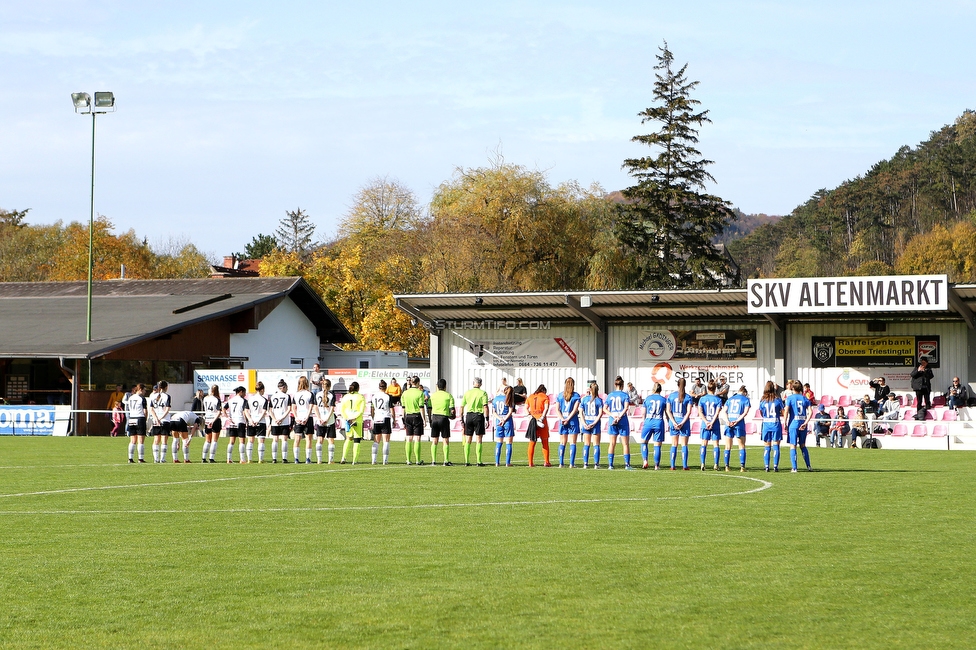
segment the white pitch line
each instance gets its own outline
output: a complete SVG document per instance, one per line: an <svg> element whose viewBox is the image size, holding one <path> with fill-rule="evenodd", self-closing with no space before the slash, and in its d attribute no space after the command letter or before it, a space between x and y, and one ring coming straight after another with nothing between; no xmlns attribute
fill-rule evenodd
<svg viewBox="0 0 976 650"><path fill-rule="evenodd" d="M557 499L534 501L516 501L391 505L314 507L294 508L243 508L183 510L169 509L147 510L55 510L33 511L0 511L0 515L59 515L126 514L217 514L225 513L234 514L267 513L361 511L429 509L468 508L507 506L537 506L541 505L646 502L652 501L715 498L753 494L769 489L774 485L770 482L753 477L712 475L724 478L742 479L759 483L758 487L744 491L700 495L643 497L629 497L598 499Z"/></svg>
<svg viewBox="0 0 976 650"><path fill-rule="evenodd" d="M98 486L15 493L0 494L0 499L5 498L37 496L82 492L111 490L148 487L158 487L174 485L182 485L269 478L292 477L315 474L337 472L365 471L382 468L369 466L360 468L356 467L315 470L310 469L291 472L284 472L273 474L249 475L189 480L120 485ZM385 469L392 469L389 465Z"/></svg>

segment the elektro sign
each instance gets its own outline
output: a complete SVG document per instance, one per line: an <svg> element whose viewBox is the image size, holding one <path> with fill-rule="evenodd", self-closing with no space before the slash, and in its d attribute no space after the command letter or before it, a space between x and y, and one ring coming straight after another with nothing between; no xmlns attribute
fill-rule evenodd
<svg viewBox="0 0 976 650"><path fill-rule="evenodd" d="M907 276L761 279L749 280L747 292L748 313L755 314L788 313L792 314L852 312L948 311L948 279L946 275Z"/></svg>

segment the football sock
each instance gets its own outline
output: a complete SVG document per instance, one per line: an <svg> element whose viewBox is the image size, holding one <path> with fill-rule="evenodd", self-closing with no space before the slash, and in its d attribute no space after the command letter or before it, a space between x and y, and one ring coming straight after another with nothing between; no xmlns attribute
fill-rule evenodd
<svg viewBox="0 0 976 650"><path fill-rule="evenodd" d="M179 445L180 447L179 439L174 439L171 449L172 453L173 461L177 461L179 458Z"/></svg>
<svg viewBox="0 0 976 650"><path fill-rule="evenodd" d="M559 463L561 466L564 464L565 456L565 449L566 445L561 443L559 446L558 454L559 458Z"/></svg>
<svg viewBox="0 0 976 650"><path fill-rule="evenodd" d="M293 454L295 464L300 462L300 448L298 443L297 443L293 445Z"/></svg>
<svg viewBox="0 0 976 650"><path fill-rule="evenodd" d="M596 443L593 447L593 455L594 465L599 467L601 452L601 445Z"/></svg>
<svg viewBox="0 0 976 650"><path fill-rule="evenodd" d="M245 460L245 445L242 440L238 446L238 452L240 462Z"/></svg>
<svg viewBox="0 0 976 650"><path fill-rule="evenodd" d="M746 448L745 450L744 448L739 450L740 467L745 467L746 463Z"/></svg>
<svg viewBox="0 0 976 650"><path fill-rule="evenodd" d="M780 461L781 449L779 445L776 445L773 450L773 466L777 468Z"/></svg>
<svg viewBox="0 0 976 650"><path fill-rule="evenodd" d="M810 458L808 449L805 447L801 447L801 452L807 468L810 468L811 466Z"/></svg>
<svg viewBox="0 0 976 650"><path fill-rule="evenodd" d="M371 455L371 460L372 464L376 464L378 452L379 445L378 441L374 441L372 446ZM320 448L319 449L319 459L321 457Z"/></svg>
<svg viewBox="0 0 976 650"><path fill-rule="evenodd" d="M287 440L282 440L281 443L281 456L283 461L287 461Z"/></svg>
<svg viewBox="0 0 976 650"><path fill-rule="evenodd" d="M383 464L387 464L389 458L390 446L390 441L384 441L383 446Z"/></svg>
<svg viewBox="0 0 976 650"><path fill-rule="evenodd" d="M361 443L357 442L353 442L352 459L352 464L356 464L358 460L359 451Z"/></svg>
<svg viewBox="0 0 976 650"><path fill-rule="evenodd" d="M246 459L249 463L252 459L253 451L253 443L249 442L246 445Z"/></svg>
<svg viewBox="0 0 976 650"><path fill-rule="evenodd" d="M649 458L649 451L647 442L646 443L641 444L641 452L642 458L644 463L647 463Z"/></svg>
<svg viewBox="0 0 976 650"><path fill-rule="evenodd" d="M188 438L183 441L183 451L184 461L189 462L190 446L191 438Z"/></svg>
<svg viewBox="0 0 976 650"><path fill-rule="evenodd" d="M682 446L682 463L684 468L687 468L688 466L689 449L687 443Z"/></svg>
<svg viewBox="0 0 976 650"><path fill-rule="evenodd" d="M419 463L421 459L421 450L422 442L419 437L415 442L414 450L414 454L415 462Z"/></svg>
<svg viewBox="0 0 976 650"><path fill-rule="evenodd" d="M443 459L444 463L449 462L450 452L450 446L449 441L445 438L443 445Z"/></svg>
<svg viewBox="0 0 976 650"><path fill-rule="evenodd" d="M432 439L430 451L431 455L431 465L436 463L437 442L437 438Z"/></svg>
<svg viewBox="0 0 976 650"><path fill-rule="evenodd" d="M613 453L608 453L608 466L613 469L615 453Z"/></svg>
<svg viewBox="0 0 976 650"><path fill-rule="evenodd" d="M731 455L731 449L726 449L724 452L724 466L728 467L730 465Z"/></svg>
<svg viewBox="0 0 976 650"><path fill-rule="evenodd" d="M144 460L145 453L145 447L144 443L140 443L137 445L137 449L138 459L140 460Z"/></svg>
<svg viewBox="0 0 976 650"><path fill-rule="evenodd" d="M165 444L161 444L160 462L165 462L166 455L167 451L167 445Z"/></svg>
<svg viewBox="0 0 976 650"><path fill-rule="evenodd" d="M470 450L471 444L468 442L462 442L462 446L465 464L470 464Z"/></svg>
<svg viewBox="0 0 976 650"><path fill-rule="evenodd" d="M476 455L477 463L480 464L482 463L482 451L483 443L479 441L476 445Z"/></svg>
<svg viewBox="0 0 976 650"><path fill-rule="evenodd" d="M353 443L351 438L346 438L343 445L341 461L342 460L344 463L349 455L349 452Z"/></svg>
<svg viewBox="0 0 976 650"><path fill-rule="evenodd" d="M671 468L675 468L676 464L677 456L677 446L672 445L670 452L670 464Z"/></svg>
<svg viewBox="0 0 976 650"><path fill-rule="evenodd" d="M502 445L504 444L501 442L497 442L496 445L495 456L495 460L496 466L500 464Z"/></svg>
<svg viewBox="0 0 976 650"><path fill-rule="evenodd" d="M797 452L795 448L791 448L790 453L791 466L793 470L798 469L797 462Z"/></svg>
<svg viewBox="0 0 976 650"><path fill-rule="evenodd" d="M159 447L157 444L153 444L152 447L152 451L154 462L159 462Z"/></svg>
<svg viewBox="0 0 976 650"><path fill-rule="evenodd" d="M411 462L411 458L412 442L411 438L408 436L405 443L405 448L406 462L409 463Z"/></svg>
<svg viewBox="0 0 976 650"><path fill-rule="evenodd" d="M273 461L276 461L278 457L278 440L273 438L271 445L271 457Z"/></svg>
<svg viewBox="0 0 976 650"><path fill-rule="evenodd" d="M707 454L707 446L703 443L700 448L700 464L705 465Z"/></svg>
<svg viewBox="0 0 976 650"><path fill-rule="evenodd" d="M720 457L721 450L717 443L713 447L714 463L715 465L719 465Z"/></svg>
<svg viewBox="0 0 976 650"><path fill-rule="evenodd" d="M201 457L202 461L206 461L208 452L209 450L210 443L205 441L203 444L202 455Z"/></svg>
<svg viewBox="0 0 976 650"><path fill-rule="evenodd" d="M228 463L232 461L233 445L231 442L228 442L227 451L226 449L227 461Z"/></svg>
<svg viewBox="0 0 976 650"><path fill-rule="evenodd" d="M576 457L577 448L577 444L575 442L570 444L570 466L574 466Z"/></svg>
<svg viewBox="0 0 976 650"><path fill-rule="evenodd" d="M625 463L625 467L629 467L631 463L631 454L629 453L625 453L624 456Z"/></svg>
<svg viewBox="0 0 976 650"><path fill-rule="evenodd" d="M770 461L770 454L771 448L767 446L764 448L764 452L763 459L764 467L768 468Z"/></svg>
<svg viewBox="0 0 976 650"><path fill-rule="evenodd" d="M334 442L330 439L328 446L328 462L331 463L334 461L335 450L335 446Z"/></svg>
<svg viewBox="0 0 976 650"><path fill-rule="evenodd" d="M215 439L213 442L211 442L209 453L209 459L213 461L215 457L217 452L217 443Z"/></svg>
<svg viewBox="0 0 976 650"><path fill-rule="evenodd" d="M653 461L655 466L659 466L661 458L662 451L662 447L659 445L654 445L653 450Z"/></svg>
<svg viewBox="0 0 976 650"><path fill-rule="evenodd" d="M322 462L323 443L320 437L316 444L316 459L319 464Z"/></svg>
<svg viewBox="0 0 976 650"><path fill-rule="evenodd" d="M509 441L506 445L506 465L510 465L512 458L513 444Z"/></svg>
<svg viewBox="0 0 976 650"><path fill-rule="evenodd" d="M550 450L548 438L547 437L542 439L542 443L543 451L544 462L546 465L550 464Z"/></svg>
<svg viewBox="0 0 976 650"><path fill-rule="evenodd" d="M529 441L528 444L527 456L528 458L528 463L530 467L534 465L534 456L536 445L536 441Z"/></svg>
<svg viewBox="0 0 976 650"><path fill-rule="evenodd" d="M130 442L128 445L128 459L130 460L134 460L135 447L136 447L135 443Z"/></svg>
<svg viewBox="0 0 976 650"><path fill-rule="evenodd" d="M583 463L584 467L589 465L590 453L591 445L584 443L583 450Z"/></svg>
<svg viewBox="0 0 976 650"><path fill-rule="evenodd" d="M258 458L259 462L263 462L264 457L266 449L266 443L263 438L259 439L258 448Z"/></svg>
<svg viewBox="0 0 976 650"><path fill-rule="evenodd" d="M311 442L307 441L306 442L305 447L306 457L306 461L310 463L312 456L312 446Z"/></svg>

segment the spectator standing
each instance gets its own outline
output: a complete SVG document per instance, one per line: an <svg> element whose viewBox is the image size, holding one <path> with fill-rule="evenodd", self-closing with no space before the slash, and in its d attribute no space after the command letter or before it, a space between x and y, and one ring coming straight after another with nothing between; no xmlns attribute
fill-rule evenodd
<svg viewBox="0 0 976 650"><path fill-rule="evenodd" d="M927 357L920 357L918 366L911 374L911 386L916 396L917 406L921 408L924 400L925 408L931 409L931 382L934 377L933 372L929 366Z"/></svg>
<svg viewBox="0 0 976 650"><path fill-rule="evenodd" d="M967 387L961 384L959 377L954 377L951 383L944 394L947 406L956 411L960 406L965 407L968 402L969 396Z"/></svg>
<svg viewBox="0 0 976 650"><path fill-rule="evenodd" d="M386 391L390 398L390 408L392 408L400 405L401 403L402 388L395 378L391 378L391 382ZM397 424L394 417L392 421L394 426Z"/></svg>
<svg viewBox="0 0 976 650"><path fill-rule="evenodd" d="M728 399L730 387L725 376L726 375L720 375L717 381L716 390L715 395L722 399L723 406Z"/></svg>
<svg viewBox="0 0 976 650"><path fill-rule="evenodd" d="M123 430L125 419L125 413L122 402L121 400L117 400L112 410L111 417L113 423L113 427L111 431L111 437L117 437Z"/></svg>
<svg viewBox="0 0 976 650"><path fill-rule="evenodd" d="M695 382L690 390L690 394L692 398L694 405L698 405L700 398L706 394L706 388L703 384L700 377L695 379Z"/></svg>
<svg viewBox="0 0 976 650"><path fill-rule="evenodd" d="M885 377L882 376L869 381L869 385L874 391L874 401L882 405L888 398L891 392L890 386L887 386Z"/></svg>
<svg viewBox="0 0 976 650"><path fill-rule="evenodd" d="M320 364L314 363L310 378L310 392L314 396L322 390L322 382L324 375L320 368Z"/></svg>
<svg viewBox="0 0 976 650"><path fill-rule="evenodd" d="M524 384L522 378L517 378L516 384L513 388L514 397L516 405L525 403L528 395L527 388Z"/></svg>
<svg viewBox="0 0 976 650"><path fill-rule="evenodd" d="M195 413L200 414L203 412L203 400L205 396L205 392L201 389L196 391L193 399L190 410Z"/></svg>

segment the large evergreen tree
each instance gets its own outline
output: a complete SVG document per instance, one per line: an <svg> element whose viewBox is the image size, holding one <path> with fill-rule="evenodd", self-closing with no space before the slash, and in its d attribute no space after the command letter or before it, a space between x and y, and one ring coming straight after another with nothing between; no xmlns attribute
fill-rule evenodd
<svg viewBox="0 0 976 650"><path fill-rule="evenodd" d="M294 211L286 211L286 217L279 221L279 226L275 234L275 239L277 243L285 252L296 253L305 258L310 254L313 247L313 238L315 227L307 213L299 207Z"/></svg>
<svg viewBox="0 0 976 650"><path fill-rule="evenodd" d="M650 134L635 136L632 140L655 148L655 155L625 160L623 166L638 182L622 192L626 200L620 206L621 215L616 225L617 237L634 263L633 285L639 288L706 288L738 283L737 269L723 251L711 243L734 217L730 205L718 197L705 193L705 182L715 180L705 168L713 162L704 159L695 146L698 142L698 128L710 120L707 111L696 112L700 103L689 95L699 82L686 80L686 65L675 71L673 56L665 41L658 57L653 94L656 104L639 113L642 123L655 123L660 127Z"/></svg>

